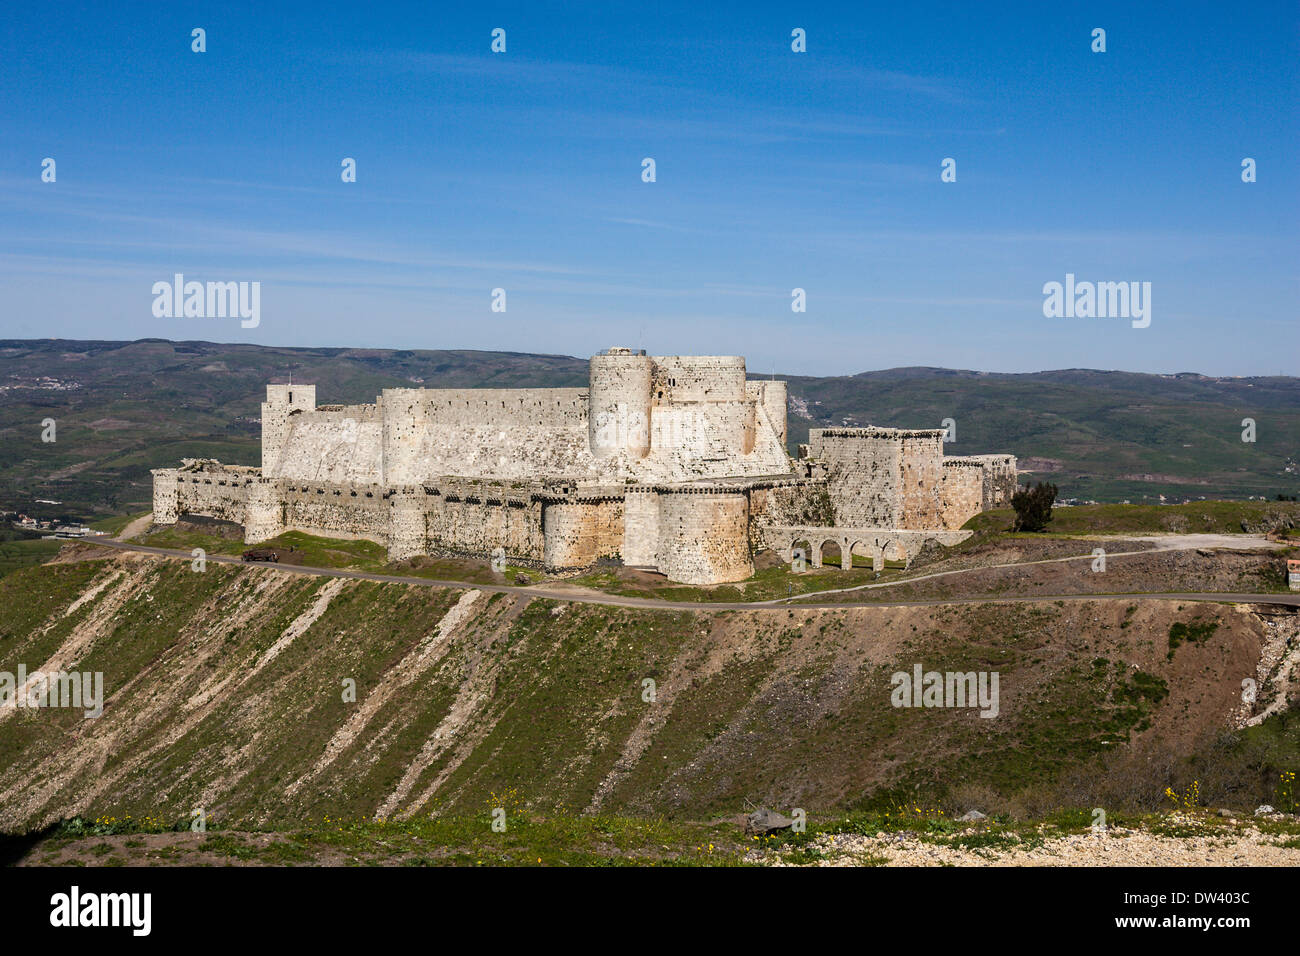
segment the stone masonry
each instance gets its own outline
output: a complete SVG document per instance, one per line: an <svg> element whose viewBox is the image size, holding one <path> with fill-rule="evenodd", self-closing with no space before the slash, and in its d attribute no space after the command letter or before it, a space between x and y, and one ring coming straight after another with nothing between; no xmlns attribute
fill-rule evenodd
<svg viewBox="0 0 1300 956"><path fill-rule="evenodd" d="M772 543L764 529L797 527L908 530L950 542L954 530L979 511L1007 503L1017 481L1013 456L943 457L942 430L813 429L797 461L786 452L786 382L747 380L744 358L729 356L650 356L619 347L591 357L588 389L385 389L372 405L317 405L315 385L271 384L262 407L262 460L259 468L188 459L178 468L154 470L154 522L167 525L188 514L239 522L251 544L292 529L329 537L369 539L386 545L393 561L424 555L486 557L499 552L511 564L566 571L608 562L662 572L673 581L704 585L743 580L753 574L752 553L766 546L785 553L789 543Z"/></svg>

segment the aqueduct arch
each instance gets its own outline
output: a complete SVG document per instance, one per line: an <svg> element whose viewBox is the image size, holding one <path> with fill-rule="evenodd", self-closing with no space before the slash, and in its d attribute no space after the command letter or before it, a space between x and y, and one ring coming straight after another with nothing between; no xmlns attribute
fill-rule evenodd
<svg viewBox="0 0 1300 956"><path fill-rule="evenodd" d="M841 570L851 570L853 554L869 557L873 571L883 571L886 561L902 562L905 568L928 541L935 541L946 546L957 544L971 535L970 531L924 531L905 529L814 527L787 527L769 526L763 530L765 545L776 552L788 563L793 563L795 549L803 549L808 565L814 568L822 567L830 545L839 551Z"/></svg>

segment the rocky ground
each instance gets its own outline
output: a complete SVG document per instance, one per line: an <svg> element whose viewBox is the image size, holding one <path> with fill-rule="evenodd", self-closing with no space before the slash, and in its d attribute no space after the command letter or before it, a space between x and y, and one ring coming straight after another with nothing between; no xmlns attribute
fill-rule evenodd
<svg viewBox="0 0 1300 956"><path fill-rule="evenodd" d="M1115 826L1054 835L1051 827L1012 829L976 826L949 835L905 830L867 835L848 833L825 833L814 836L792 853L788 846L772 846L750 851L744 859L749 863L776 866L1072 866L1095 867L1129 866L1148 867L1187 866L1300 866L1300 816L1273 813L1257 820L1231 818L1210 823L1195 815L1175 814L1128 828Z"/></svg>
<svg viewBox="0 0 1300 956"><path fill-rule="evenodd" d="M1202 809L1147 815L1104 828L1062 825L1058 822L1000 823L990 820L961 825L939 818L912 821L907 828L858 833L839 825L805 836L784 831L764 836L745 835L742 816L703 823L668 824L659 819L607 817L596 815L520 818L504 833L493 832L486 816L402 822L321 820L299 829L197 833L168 831L75 834L65 826L20 848L8 860L20 866L430 866L442 865L579 866L618 864L696 866L830 866L1067 867L1300 866L1300 815L1284 814L1222 816ZM864 819L856 818L845 826L860 829Z"/></svg>

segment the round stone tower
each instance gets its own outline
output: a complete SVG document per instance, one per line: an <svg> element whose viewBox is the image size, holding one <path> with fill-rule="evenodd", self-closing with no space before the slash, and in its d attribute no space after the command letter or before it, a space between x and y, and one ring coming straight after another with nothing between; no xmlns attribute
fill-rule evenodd
<svg viewBox="0 0 1300 956"><path fill-rule="evenodd" d="M693 584L712 584L745 580L754 573L748 536L749 526L749 504L747 495L743 490L700 486L685 486L667 491L659 496L660 503L658 556L659 570L672 581Z"/></svg>
<svg viewBox="0 0 1300 956"><path fill-rule="evenodd" d="M596 457L606 457L623 451L636 458L644 457L650 449L650 418L653 365L650 358L626 348L611 348L604 353L593 356L590 361L588 411L589 439L591 453Z"/></svg>
<svg viewBox="0 0 1300 956"><path fill-rule="evenodd" d="M257 543L274 537L284 531L284 506L280 496L277 482L272 479L259 477L251 480L246 486L244 527L245 531L245 543Z"/></svg>

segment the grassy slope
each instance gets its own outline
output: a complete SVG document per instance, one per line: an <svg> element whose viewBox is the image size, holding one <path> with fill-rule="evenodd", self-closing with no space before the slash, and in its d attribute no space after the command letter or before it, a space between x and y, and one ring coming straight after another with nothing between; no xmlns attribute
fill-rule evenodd
<svg viewBox="0 0 1300 956"><path fill-rule="evenodd" d="M1255 529L1266 516L1287 516L1300 524L1300 502L1206 500L1178 505L1135 505L1109 504L1054 508L1047 534L1146 534L1195 533L1240 534L1246 530L1242 522ZM964 527L978 531L1007 531L1015 518L1012 509L1004 508L981 513L970 520Z"/></svg>
<svg viewBox="0 0 1300 956"><path fill-rule="evenodd" d="M701 819L758 804L805 807L819 819L849 810L867 812L906 799L946 800L974 785L1021 803L1051 801L1058 781L1132 742L1186 753L1188 735L1218 728L1237 699L1240 673L1253 672L1263 625L1228 609L1150 601L886 610L654 613L482 595L463 624L438 638L438 622L463 593L370 583L302 579L270 570L212 565L200 575L183 563L133 559L58 564L15 572L0 581L0 670L38 666L72 640L78 670L103 670L110 698L103 717L91 723L66 710L23 711L0 723L0 777L25 783L0 792L0 825L14 830L69 816L183 819L199 805L222 824L372 817L413 766L405 807L417 815L474 817L502 804L529 814L575 813L587 807L605 781L602 812ZM889 707L889 675L916 662L935 670L995 669L1001 674L1002 717L985 721L972 712ZM1253 799L1270 774L1300 754L1293 740L1237 780ZM360 704L374 709L354 738L335 737L359 709L339 692L345 679L355 680ZM327 588L338 589L318 619L290 642L283 639L293 621L321 600ZM1177 622L1208 625L1170 654L1168 631ZM1175 776L1144 778L1139 789L1149 804ZM67 614L76 595L101 582L99 596ZM418 647L428 651L416 667L400 665ZM644 700L646 678L656 681L655 701Z"/></svg>
<svg viewBox="0 0 1300 956"><path fill-rule="evenodd" d="M64 542L60 541L41 539L30 539L26 540L0 540L0 577L18 569L38 564L48 560L58 553Z"/></svg>

